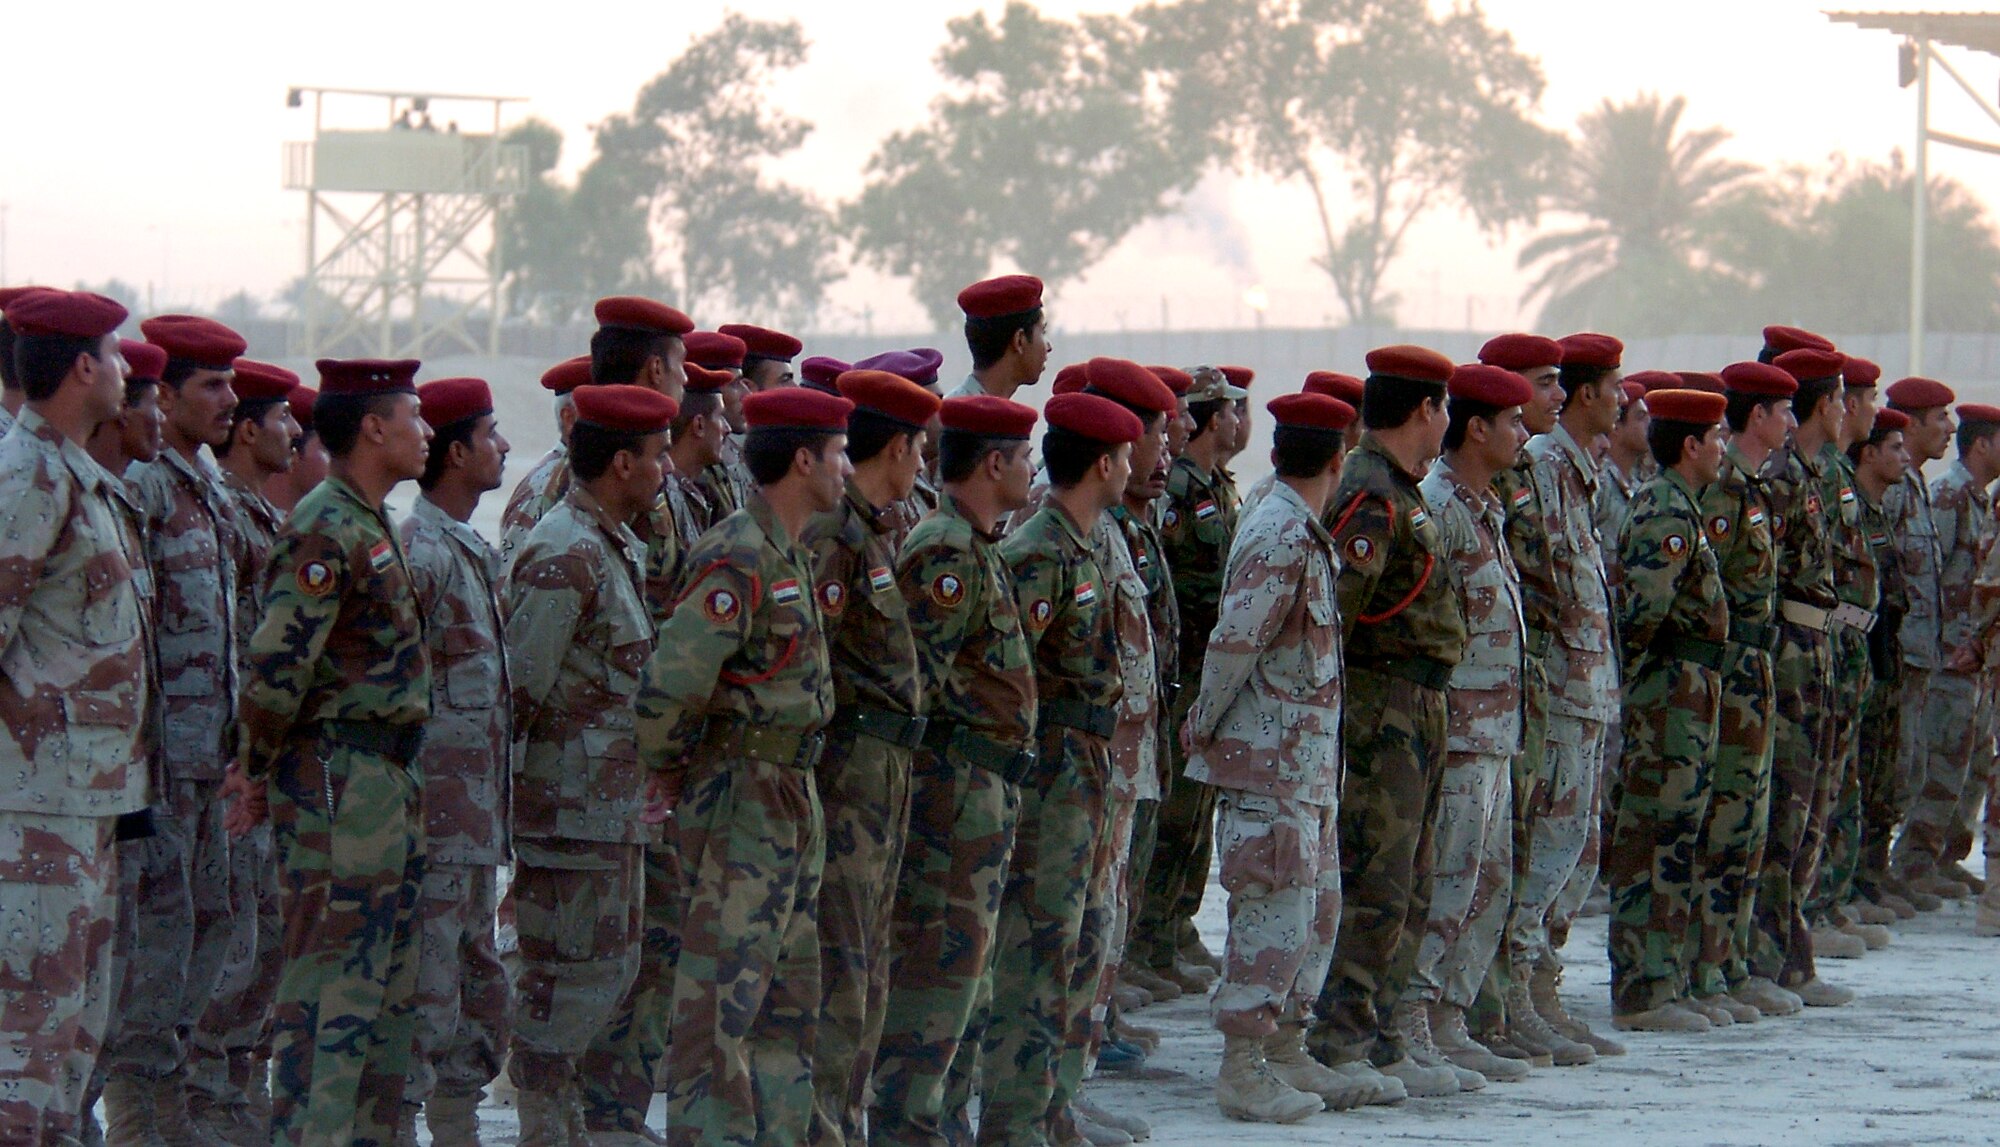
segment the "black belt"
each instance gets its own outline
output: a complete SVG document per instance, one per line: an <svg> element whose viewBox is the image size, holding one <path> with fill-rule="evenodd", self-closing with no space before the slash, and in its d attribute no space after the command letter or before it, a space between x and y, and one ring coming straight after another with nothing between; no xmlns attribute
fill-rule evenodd
<svg viewBox="0 0 2000 1147"><path fill-rule="evenodd" d="M1037 755L1033 748L1002 741L963 727L930 723L922 739L923 745L941 758L956 754L975 766L1017 785L1026 779L1036 763Z"/></svg>
<svg viewBox="0 0 2000 1147"><path fill-rule="evenodd" d="M1446 691L1452 672L1452 666L1437 659L1421 656L1411 656L1392 661L1373 663L1355 663L1353 667L1401 679L1434 691Z"/></svg>
<svg viewBox="0 0 2000 1147"><path fill-rule="evenodd" d="M351 720L326 720L317 722L317 736L326 741L369 752L406 765L414 763L422 746L425 730L423 725L393 725Z"/></svg>
<svg viewBox="0 0 2000 1147"><path fill-rule="evenodd" d="M837 710L833 724L834 732L867 736L906 749L914 749L923 743L927 722L925 717L907 717L877 706L867 705L853 705Z"/></svg>
<svg viewBox="0 0 2000 1147"><path fill-rule="evenodd" d="M1087 704L1073 699L1058 699L1045 702L1040 706L1038 727L1045 728L1051 725L1060 725L1079 730L1103 739L1109 739L1115 731L1117 720L1116 713L1111 709Z"/></svg>
<svg viewBox="0 0 2000 1147"><path fill-rule="evenodd" d="M815 766L824 747L825 740L821 732L762 728L741 719L713 723L703 732L702 745L725 756L742 756L767 763L809 771Z"/></svg>
<svg viewBox="0 0 2000 1147"><path fill-rule="evenodd" d="M1726 648L1724 643L1684 635L1661 636L1653 642L1653 652L1666 659L1688 661L1718 672L1724 668Z"/></svg>
<svg viewBox="0 0 2000 1147"><path fill-rule="evenodd" d="M1730 642L1775 653L1781 638L1781 632L1773 622L1754 623L1731 620L1730 626Z"/></svg>

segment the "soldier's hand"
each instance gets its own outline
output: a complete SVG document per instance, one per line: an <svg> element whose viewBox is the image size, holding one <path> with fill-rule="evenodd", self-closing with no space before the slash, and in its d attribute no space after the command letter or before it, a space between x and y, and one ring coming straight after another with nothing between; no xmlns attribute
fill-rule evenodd
<svg viewBox="0 0 2000 1147"><path fill-rule="evenodd" d="M225 814L225 828L232 837L241 837L268 820L267 783L262 779L251 779L239 765L233 765L227 770L220 792L229 805Z"/></svg>
<svg viewBox="0 0 2000 1147"><path fill-rule="evenodd" d="M680 798L680 783L677 777L671 780L663 774L654 773L648 781L645 797L646 802L641 815L642 824L662 824L672 813Z"/></svg>

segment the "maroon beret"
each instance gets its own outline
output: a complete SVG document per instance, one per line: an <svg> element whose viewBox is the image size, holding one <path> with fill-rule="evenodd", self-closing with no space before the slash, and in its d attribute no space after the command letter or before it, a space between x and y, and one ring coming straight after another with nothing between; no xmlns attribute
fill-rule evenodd
<svg viewBox="0 0 2000 1147"><path fill-rule="evenodd" d="M542 387L559 395L570 393L578 388L592 383L592 359L588 354L566 360L551 367L542 374L540 381Z"/></svg>
<svg viewBox="0 0 2000 1147"><path fill-rule="evenodd" d="M1850 355L1844 355L1844 364L1841 372L1846 386L1851 389L1856 388L1872 388L1877 385L1882 373L1881 367L1873 361Z"/></svg>
<svg viewBox="0 0 2000 1147"><path fill-rule="evenodd" d="M128 339L120 339L120 351L128 366L127 378L134 380L149 380L157 382L161 379L168 360L165 350L146 342Z"/></svg>
<svg viewBox="0 0 2000 1147"><path fill-rule="evenodd" d="M1436 351L1412 345L1393 345L1369 351L1364 359L1371 375L1387 377L1445 387L1456 368L1449 358Z"/></svg>
<svg viewBox="0 0 2000 1147"><path fill-rule="evenodd" d="M1193 385L1193 378L1191 374L1178 368L1167 366L1149 366L1146 368L1171 390L1177 399L1187 394Z"/></svg>
<svg viewBox="0 0 2000 1147"><path fill-rule="evenodd" d="M490 387L485 380L468 377L433 380L418 387L422 418L435 430L439 430L458 422L491 414L494 408Z"/></svg>
<svg viewBox="0 0 2000 1147"><path fill-rule="evenodd" d="M1656 370L1648 370L1625 375L1622 381L1627 387L1637 382L1646 393L1656 389L1673 389L1687 387L1690 381L1681 373Z"/></svg>
<svg viewBox="0 0 2000 1147"><path fill-rule="evenodd" d="M1087 363L1071 363L1060 368L1054 378L1052 385L1052 394L1056 395L1080 392L1086 384Z"/></svg>
<svg viewBox="0 0 2000 1147"><path fill-rule="evenodd" d="M1738 362L1725 367L1719 375L1728 391L1753 396L1773 398L1789 398L1796 394L1797 382L1790 374L1773 365L1756 362Z"/></svg>
<svg viewBox="0 0 2000 1147"><path fill-rule="evenodd" d="M1650 413L1655 420L1683 422L1697 425L1717 423L1723 419L1728 404L1725 396L1702 391L1685 389L1663 389L1647 393L1646 399Z"/></svg>
<svg viewBox="0 0 2000 1147"><path fill-rule="evenodd" d="M1726 393L1727 386L1721 375L1709 372L1685 371L1670 372L1677 381L1678 388L1697 390L1718 394Z"/></svg>
<svg viewBox="0 0 2000 1147"><path fill-rule="evenodd" d="M991 395L946 397L940 411L944 429L983 437L1025 439L1029 436L1039 416L1033 408Z"/></svg>
<svg viewBox="0 0 2000 1147"><path fill-rule="evenodd" d="M684 336L694 329L694 322L681 311L651 299L635 296L612 296L598 300L594 308L594 315L600 327L617 328Z"/></svg>
<svg viewBox="0 0 2000 1147"><path fill-rule="evenodd" d="M678 412L678 404L670 397L650 388L631 384L608 384L578 388L574 398L579 421L609 430L635 434L649 434L667 431Z"/></svg>
<svg viewBox="0 0 2000 1147"><path fill-rule="evenodd" d="M1090 359L1085 368L1086 390L1117 400L1129 406L1157 413L1171 414L1177 410L1177 400L1172 390L1150 369L1129 360L1105 357Z"/></svg>
<svg viewBox="0 0 2000 1147"><path fill-rule="evenodd" d="M4 312L13 301L32 291L53 289L45 286L35 285L22 285L12 287L0 288L0 312Z"/></svg>
<svg viewBox="0 0 2000 1147"><path fill-rule="evenodd" d="M1805 349L1832 351L1835 345L1823 336L1796 327L1773 325L1763 328L1765 352L1775 355L1794 350Z"/></svg>
<svg viewBox="0 0 2000 1147"><path fill-rule="evenodd" d="M233 329L212 319L187 315L162 315L141 322L141 330L147 340L167 351L169 358L190 363L202 369L230 370L234 362L247 348L247 341Z"/></svg>
<svg viewBox="0 0 2000 1147"><path fill-rule="evenodd" d="M685 335L686 361L713 369L728 368L741 369L747 354L746 344L737 337L717 332L698 331Z"/></svg>
<svg viewBox="0 0 2000 1147"><path fill-rule="evenodd" d="M717 332L741 339L746 348L746 357L776 360L788 363L802 351L804 343L789 334L748 324L733 323L720 326Z"/></svg>
<svg viewBox="0 0 2000 1147"><path fill-rule="evenodd" d="M1523 333L1510 333L1496 336L1485 343L1477 354L1481 363L1517 372L1560 365L1564 356L1563 346L1555 340L1544 336Z"/></svg>
<svg viewBox="0 0 2000 1147"><path fill-rule="evenodd" d="M934 385L943 362L943 354L934 348L920 347L906 350L895 350L879 353L857 361L850 369L880 370L895 374L926 387Z"/></svg>
<svg viewBox="0 0 2000 1147"><path fill-rule="evenodd" d="M840 395L853 403L856 410L866 410L914 427L924 427L936 413L944 400L919 384L890 372L874 370L850 370L840 375L837 384Z"/></svg>
<svg viewBox="0 0 2000 1147"><path fill-rule="evenodd" d="M288 398L291 391L300 384L300 377L291 371L276 365L239 357L234 367L232 389L241 402L274 402Z"/></svg>
<svg viewBox="0 0 2000 1147"><path fill-rule="evenodd" d="M1447 391L1450 397L1501 408L1523 405L1534 397L1533 386L1522 376L1509 369L1481 363L1458 366L1449 380Z"/></svg>
<svg viewBox="0 0 2000 1147"><path fill-rule="evenodd" d="M1908 415L1892 408L1883 408L1877 411L1872 429L1872 435L1881 435L1891 431L1906 430L1911 421Z"/></svg>
<svg viewBox="0 0 2000 1147"><path fill-rule="evenodd" d="M1946 385L1928 378L1914 376L1904 378L1891 385L1886 392L1889 403L1895 407L1905 411L1920 410L1951 405L1956 399L1955 393Z"/></svg>
<svg viewBox="0 0 2000 1147"><path fill-rule="evenodd" d="M987 279L964 288L957 296L958 307L971 319L988 319L1026 313L1040 308L1043 303L1043 282L1034 276L1016 274Z"/></svg>
<svg viewBox="0 0 2000 1147"><path fill-rule="evenodd" d="M1954 409L1961 424L1967 423L2000 424L2000 407L1984 404L1965 403L1959 405Z"/></svg>
<svg viewBox="0 0 2000 1147"><path fill-rule="evenodd" d="M1255 377L1255 372L1251 368L1240 366L1225 365L1218 367L1231 385L1248 390Z"/></svg>
<svg viewBox="0 0 2000 1147"><path fill-rule="evenodd" d="M351 359L347 360L321 359L315 365L320 375L322 396L344 395L359 396L405 393L416 394L414 375L421 365L418 360Z"/></svg>
<svg viewBox="0 0 2000 1147"><path fill-rule="evenodd" d="M826 356L814 356L806 359L800 366L799 371L802 384L830 394L838 393L836 382L840 375L857 368L851 364Z"/></svg>
<svg viewBox="0 0 2000 1147"><path fill-rule="evenodd" d="M1642 383L1637 383L1629 376L1621 381L1621 388L1626 404L1643 401L1649 389Z"/></svg>
<svg viewBox="0 0 2000 1147"><path fill-rule="evenodd" d="M844 432L854 404L845 398L827 394L807 388L787 387L749 395L744 398L743 412L750 430L775 429Z"/></svg>
<svg viewBox="0 0 2000 1147"><path fill-rule="evenodd" d="M294 418L304 432L311 433L314 427L313 417L318 391L314 388L302 384L293 389L287 400Z"/></svg>
<svg viewBox="0 0 2000 1147"><path fill-rule="evenodd" d="M1778 356L1773 364L1790 374L1802 383L1832 378L1840 375L1847 357L1836 351L1807 348L1789 351Z"/></svg>
<svg viewBox="0 0 2000 1147"><path fill-rule="evenodd" d="M105 296L86 292L39 288L31 288L21 292L8 304L7 317L10 327L20 335L86 338L99 338L115 330L130 314L124 306Z"/></svg>
<svg viewBox="0 0 2000 1147"><path fill-rule="evenodd" d="M1110 399L1087 393L1052 396L1045 405L1044 414L1051 430L1058 429L1100 442L1115 445L1136 441L1144 432L1143 425L1134 413ZM1165 386L1154 379L1156 385Z"/></svg>
<svg viewBox="0 0 2000 1147"><path fill-rule="evenodd" d="M1356 409L1349 403L1328 393L1306 391L1279 395L1266 405L1277 425L1301 429L1327 431L1343 431L1352 424L1356 417Z"/></svg>
<svg viewBox="0 0 2000 1147"><path fill-rule="evenodd" d="M1310 372L1306 378L1301 392L1332 397L1358 409L1365 393L1365 382L1353 376L1331 371L1318 370Z"/></svg>
<svg viewBox="0 0 2000 1147"><path fill-rule="evenodd" d="M738 377L726 370L713 370L691 362L683 365L686 378L685 391L691 393L718 393Z"/></svg>
<svg viewBox="0 0 2000 1147"><path fill-rule="evenodd" d="M1557 341L1562 353L1561 366L1575 365L1606 370L1619 368L1622 363L1623 343L1615 337L1595 332L1583 332L1569 335Z"/></svg>

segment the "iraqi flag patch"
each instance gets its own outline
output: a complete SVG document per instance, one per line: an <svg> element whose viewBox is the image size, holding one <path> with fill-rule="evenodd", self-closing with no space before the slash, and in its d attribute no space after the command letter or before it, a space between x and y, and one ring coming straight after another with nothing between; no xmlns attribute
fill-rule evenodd
<svg viewBox="0 0 2000 1147"><path fill-rule="evenodd" d="M1526 505L1532 497L1532 491L1528 486L1524 486L1514 492L1511 498L1512 506L1518 509Z"/></svg>
<svg viewBox="0 0 2000 1147"><path fill-rule="evenodd" d="M801 596L801 590L799 582L796 578L788 578L772 584L770 592L773 602L782 605L788 605L797 602Z"/></svg>
<svg viewBox="0 0 2000 1147"><path fill-rule="evenodd" d="M1748 512L1747 519L1749 524L1754 527L1763 525L1766 521L1765 512L1761 509L1753 509Z"/></svg>
<svg viewBox="0 0 2000 1147"><path fill-rule="evenodd" d="M395 555L392 543L385 538L379 541L369 550L369 561L372 571L381 572L394 563Z"/></svg>
<svg viewBox="0 0 2000 1147"><path fill-rule="evenodd" d="M1198 520L1205 520L1214 516L1220 511L1214 499L1209 499L1198 504L1195 508L1195 515Z"/></svg>
<svg viewBox="0 0 2000 1147"><path fill-rule="evenodd" d="M1086 581L1079 584L1074 591L1074 602L1079 605L1089 605L1095 603L1097 599L1097 592L1093 582Z"/></svg>
<svg viewBox="0 0 2000 1147"><path fill-rule="evenodd" d="M871 568L868 573L872 593L878 594L887 592L895 586L893 575L889 567L884 566Z"/></svg>
<svg viewBox="0 0 2000 1147"><path fill-rule="evenodd" d="M1416 507L1411 510L1409 517L1410 526L1414 529L1420 528L1428 522L1428 513L1421 507Z"/></svg>

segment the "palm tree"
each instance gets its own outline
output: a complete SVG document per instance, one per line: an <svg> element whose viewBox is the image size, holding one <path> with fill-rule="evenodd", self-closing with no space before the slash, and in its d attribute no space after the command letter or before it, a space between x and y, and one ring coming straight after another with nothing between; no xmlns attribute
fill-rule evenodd
<svg viewBox="0 0 2000 1147"><path fill-rule="evenodd" d="M1736 294L1743 278L1718 255L1715 241L1722 218L1755 205L1757 168L1715 154L1730 134L1717 126L1689 132L1680 126L1686 98L1663 99L1656 93L1643 93L1622 104L1608 99L1581 117L1568 175L1558 185L1550 207L1585 219L1583 226L1541 234L1523 248L1518 266L1543 265L1524 298L1546 297L1541 324L1551 329L1602 326L1637 335L1680 329L1698 311L1716 310L1722 296Z"/></svg>

